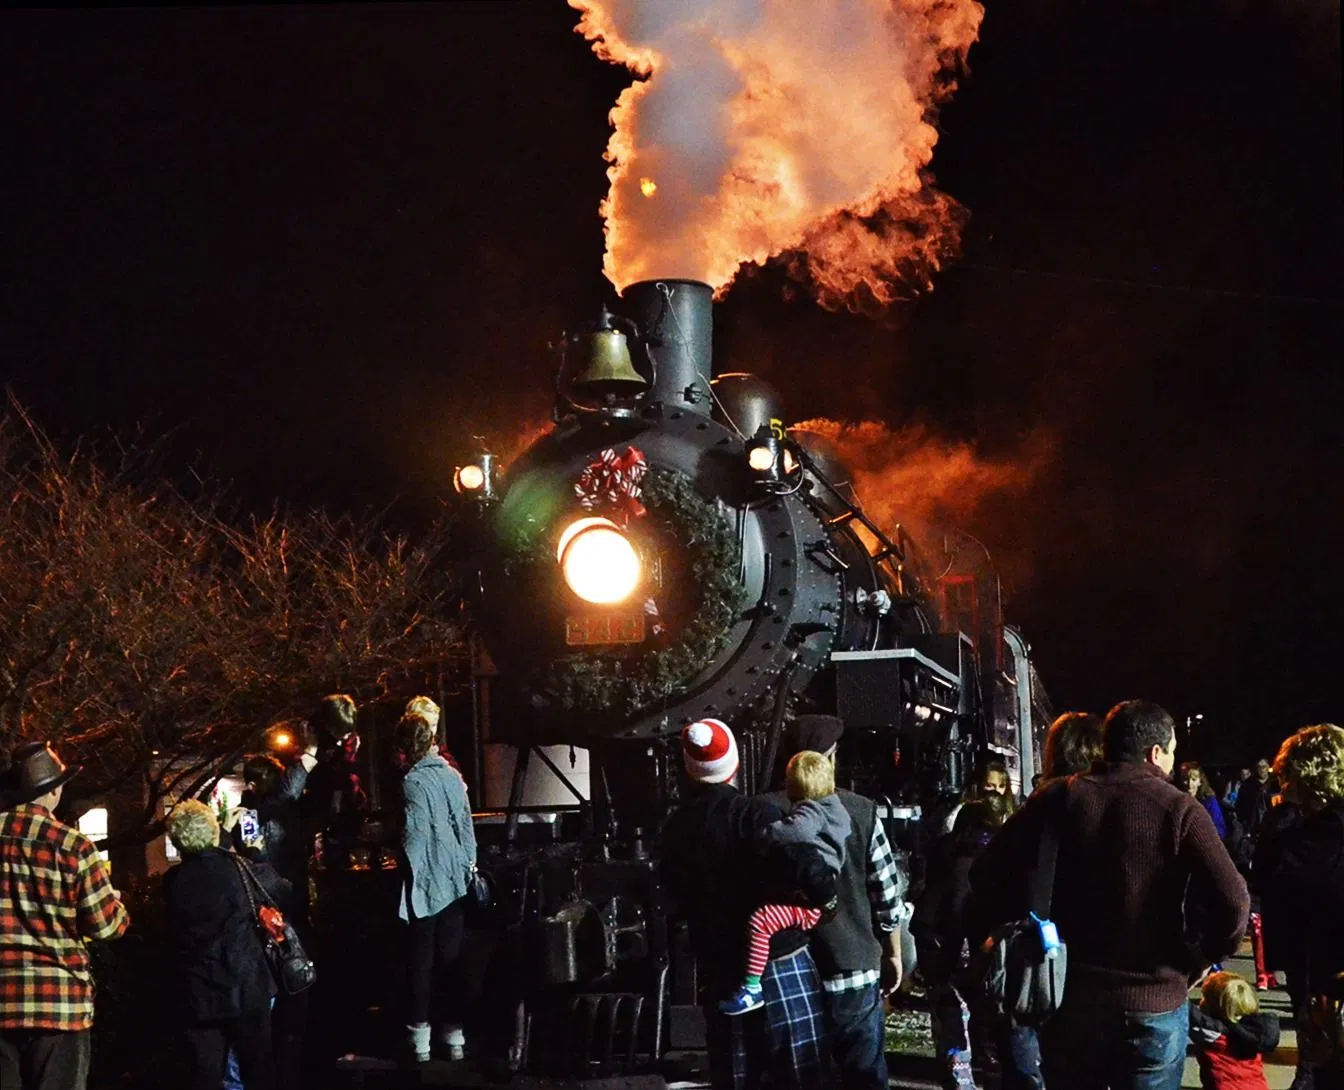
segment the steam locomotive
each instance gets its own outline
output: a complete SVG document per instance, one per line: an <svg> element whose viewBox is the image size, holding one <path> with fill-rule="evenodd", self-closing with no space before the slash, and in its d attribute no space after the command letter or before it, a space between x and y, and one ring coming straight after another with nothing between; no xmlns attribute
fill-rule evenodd
<svg viewBox="0 0 1344 1090"><path fill-rule="evenodd" d="M684 725L707 716L729 722L739 738L742 790L766 790L777 773L781 733L792 714L831 711L847 723L837 781L878 799L894 841L918 860L928 827L953 804L978 761L998 756L1020 790L1030 789L1048 711L1022 635L1003 622L999 582L978 542L949 533L938 558L925 557L902 527L882 528L866 515L835 450L819 435L789 428L781 397L756 375L712 371L712 289L699 282L670 279L630 284L615 315L608 311L558 344L553 427L502 473L489 454L457 468L456 489L476 513L472 545L478 571L473 605L483 646L476 736L488 777L477 825L483 868L494 880L496 924L518 957L516 1062L535 1075L578 1078L623 1075L649 1067L696 1035L695 967L661 889L656 862L658 828L679 795L679 734Z"/></svg>

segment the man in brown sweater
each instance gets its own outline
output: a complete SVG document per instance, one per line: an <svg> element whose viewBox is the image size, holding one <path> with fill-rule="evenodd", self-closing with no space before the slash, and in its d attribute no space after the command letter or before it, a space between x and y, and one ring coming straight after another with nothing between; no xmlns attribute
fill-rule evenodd
<svg viewBox="0 0 1344 1090"><path fill-rule="evenodd" d="M1179 1090L1188 1034L1187 989L1192 978L1236 949L1246 928L1249 893L1201 803L1169 783L1176 747L1174 720L1162 707L1146 701L1127 701L1113 708L1104 722L1104 763L1039 792L1005 826L979 857L971 870L973 935L987 935L992 926L1025 917L1029 880L1045 820L1058 822L1060 841L1051 914L1068 949L1069 961L1063 1007L1041 1030L1045 1085L1073 1090Z"/></svg>

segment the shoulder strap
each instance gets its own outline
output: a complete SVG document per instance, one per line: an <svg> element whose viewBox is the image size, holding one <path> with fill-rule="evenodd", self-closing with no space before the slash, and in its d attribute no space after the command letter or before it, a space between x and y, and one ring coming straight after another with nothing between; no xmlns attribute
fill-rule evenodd
<svg viewBox="0 0 1344 1090"><path fill-rule="evenodd" d="M260 882L245 859L234 853L228 853L240 875L253 915L257 913L258 901L271 907L276 907L273 901Z"/></svg>
<svg viewBox="0 0 1344 1090"><path fill-rule="evenodd" d="M1047 802L1035 868L1032 873L1030 891L1030 910L1043 920L1049 918L1052 906L1061 827L1068 800L1068 783L1066 779L1057 789L1057 798L1048 798L1041 801Z"/></svg>

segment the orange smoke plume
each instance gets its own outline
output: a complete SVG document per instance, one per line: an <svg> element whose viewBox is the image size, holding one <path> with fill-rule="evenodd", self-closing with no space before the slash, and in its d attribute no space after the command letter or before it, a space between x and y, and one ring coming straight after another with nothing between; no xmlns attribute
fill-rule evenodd
<svg viewBox="0 0 1344 1090"><path fill-rule="evenodd" d="M577 28L604 60L625 66L639 78L620 95L611 116L614 129L608 148L610 192L600 207L606 223L605 274L618 287L652 277L688 277L725 289L742 264L791 253L790 271L813 285L822 303L835 308L869 297L883 304L928 286L930 275L956 247L961 219L955 201L929 188L926 172L938 134L932 121L978 33L983 8L970 0L568 0L581 14Z"/></svg>
<svg viewBox="0 0 1344 1090"><path fill-rule="evenodd" d="M872 520L889 532L900 523L920 534L970 521L981 506L991 499L1022 493L1035 481L1051 457L1052 443L1042 434L1032 435L1012 457L994 458L981 454L969 443L941 438L918 426L896 431L880 422L843 423L826 419L813 419L790 426L789 433L806 443L806 433L822 438L853 472L852 483L859 500Z"/></svg>

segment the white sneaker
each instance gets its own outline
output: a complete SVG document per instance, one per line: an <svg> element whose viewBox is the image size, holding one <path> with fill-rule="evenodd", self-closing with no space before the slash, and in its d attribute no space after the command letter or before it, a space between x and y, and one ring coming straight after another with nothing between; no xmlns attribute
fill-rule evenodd
<svg viewBox="0 0 1344 1090"><path fill-rule="evenodd" d="M407 1025L408 1042L410 1051L417 1063L427 1063L431 1058L431 1028L428 1023Z"/></svg>
<svg viewBox="0 0 1344 1090"><path fill-rule="evenodd" d="M464 1059L465 1037L462 1024L452 1023L443 1023L436 1027L435 1038L436 1044L445 1051L449 1059L456 1061Z"/></svg>

